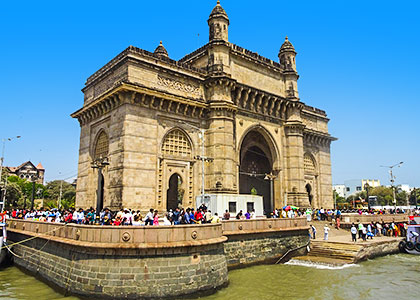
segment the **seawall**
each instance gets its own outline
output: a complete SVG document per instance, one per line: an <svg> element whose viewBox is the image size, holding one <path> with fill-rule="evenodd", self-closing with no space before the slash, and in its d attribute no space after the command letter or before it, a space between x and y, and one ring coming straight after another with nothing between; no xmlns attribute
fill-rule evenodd
<svg viewBox="0 0 420 300"><path fill-rule="evenodd" d="M104 298L150 298L179 296L201 292L212 292L228 283L228 268L249 266L253 264L274 261L290 249L304 246L308 241L308 228L305 218L289 219L232 220L216 224L136 227L132 226L89 226L70 224L43 223L34 221L9 220L9 240L13 242L26 241L13 246L15 264L41 277L46 281L71 294Z"/></svg>

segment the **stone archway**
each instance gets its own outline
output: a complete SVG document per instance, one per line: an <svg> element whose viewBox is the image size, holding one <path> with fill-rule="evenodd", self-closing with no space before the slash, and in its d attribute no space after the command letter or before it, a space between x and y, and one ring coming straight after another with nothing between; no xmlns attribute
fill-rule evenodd
<svg viewBox="0 0 420 300"><path fill-rule="evenodd" d="M193 151L192 147L192 143L187 134L182 129L174 128L167 132L163 139L161 146L161 154L162 156L159 161L158 178L158 203L162 205L162 208L171 209L181 206L193 206L193 199L194 195L193 190L193 172L192 155Z"/></svg>
<svg viewBox="0 0 420 300"><path fill-rule="evenodd" d="M316 163L314 156L310 153L305 153L304 156L304 173L306 185L305 186L306 190L308 194L308 203L310 207L315 207L317 206L319 201L318 196L318 173Z"/></svg>
<svg viewBox="0 0 420 300"><path fill-rule="evenodd" d="M181 205L182 205L182 200L183 196L182 189L182 179L180 175L176 173L175 173L170 176L168 185L167 194L167 210L171 209L175 209Z"/></svg>
<svg viewBox="0 0 420 300"><path fill-rule="evenodd" d="M274 199L271 199L271 195L275 193L271 189L270 180L265 179L266 175L272 173L274 157L268 141L256 128L247 133L243 139L240 150L239 184L239 190L240 194L255 194L263 196L263 202L264 212L267 214L271 212L274 208Z"/></svg>

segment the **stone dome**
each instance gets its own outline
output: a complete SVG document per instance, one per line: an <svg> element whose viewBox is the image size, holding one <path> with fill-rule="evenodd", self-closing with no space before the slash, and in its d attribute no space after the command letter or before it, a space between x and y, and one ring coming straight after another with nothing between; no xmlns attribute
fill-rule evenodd
<svg viewBox="0 0 420 300"><path fill-rule="evenodd" d="M209 20L215 18L221 17L224 18L229 22L229 19L227 14L220 4L220 1L218 0L216 5L213 9L209 17Z"/></svg>
<svg viewBox="0 0 420 300"><path fill-rule="evenodd" d="M155 54L161 57L169 57L168 54L167 50L165 48L162 43L162 42L161 40L159 46L155 49L154 54Z"/></svg>
<svg viewBox="0 0 420 300"><path fill-rule="evenodd" d="M289 41L287 36L285 37L285 41L282 45L280 49L280 52L291 51L295 52L295 49L291 42Z"/></svg>

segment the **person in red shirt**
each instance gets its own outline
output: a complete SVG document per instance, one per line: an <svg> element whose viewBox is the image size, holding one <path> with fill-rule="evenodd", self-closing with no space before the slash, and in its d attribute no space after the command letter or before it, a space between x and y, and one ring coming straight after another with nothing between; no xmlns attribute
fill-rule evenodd
<svg viewBox="0 0 420 300"><path fill-rule="evenodd" d="M113 223L114 226L120 226L121 225L121 221L120 217L116 217L116 218Z"/></svg>
<svg viewBox="0 0 420 300"><path fill-rule="evenodd" d="M201 223L203 216L201 209L198 209L195 214L194 216L196 221L196 223L201 224Z"/></svg>

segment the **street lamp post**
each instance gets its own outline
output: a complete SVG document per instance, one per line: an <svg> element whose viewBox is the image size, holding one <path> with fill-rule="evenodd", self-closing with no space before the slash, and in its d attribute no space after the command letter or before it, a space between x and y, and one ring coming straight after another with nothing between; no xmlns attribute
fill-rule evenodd
<svg viewBox="0 0 420 300"><path fill-rule="evenodd" d="M396 210L396 201L395 188L394 184L395 180L396 177L393 174L393 168L398 166L399 168L403 163L402 161L398 163L391 166L382 166L380 167L385 167L389 168L390 179L391 187L393 191L393 198L394 206L394 210Z"/></svg>
<svg viewBox="0 0 420 300"><path fill-rule="evenodd" d="M201 157L200 155L193 157L196 159L201 161L202 172L201 176L202 174L201 199L202 203L204 202L205 192L205 161L212 162L214 158L206 157L205 154L205 129L203 129L193 125L181 120L178 120L178 122L191 128L199 132L199 136L201 140ZM221 129L224 127L219 127L216 129Z"/></svg>
<svg viewBox="0 0 420 300"><path fill-rule="evenodd" d="M92 168L97 168L98 170L98 177L97 196L97 200L96 211L97 215L99 215L103 208L103 198L102 177L102 169L109 165L108 158L106 157L99 157L92 162Z"/></svg>
<svg viewBox="0 0 420 300"><path fill-rule="evenodd" d="M367 193L366 197L368 204L368 211L372 210L371 209L369 198L369 191L370 185L366 182L364 186L364 187L366 191L366 195Z"/></svg>
<svg viewBox="0 0 420 300"><path fill-rule="evenodd" d="M31 202L31 210L35 209L34 208L34 204L35 190L35 184L38 177L35 175L33 176L32 177L32 187Z"/></svg>
<svg viewBox="0 0 420 300"><path fill-rule="evenodd" d="M274 210L274 186L273 182L276 177L272 172L270 174L266 174L264 179L270 181L270 207L271 211L268 215L271 216L271 212L273 212Z"/></svg>
<svg viewBox="0 0 420 300"><path fill-rule="evenodd" d="M2 139L2 155L0 159L0 185L1 187L2 176L2 172L4 159L5 145L6 141L11 141L14 139L18 139L22 136L15 136L17 137L6 138ZM6 191L6 186L4 186L3 197L3 199L0 199L1 203L0 201L1 212L3 212L4 208L5 195Z"/></svg>

